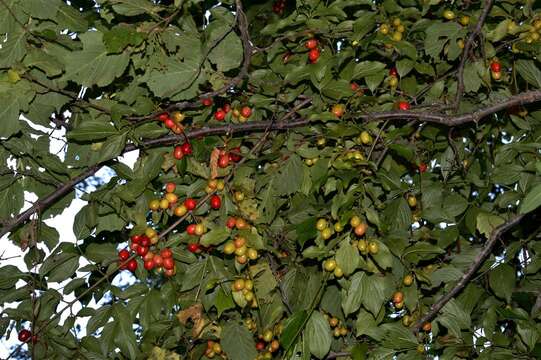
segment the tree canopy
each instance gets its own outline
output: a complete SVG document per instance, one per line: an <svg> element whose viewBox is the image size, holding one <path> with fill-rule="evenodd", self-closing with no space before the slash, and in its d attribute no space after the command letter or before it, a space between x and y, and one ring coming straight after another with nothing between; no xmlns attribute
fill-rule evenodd
<svg viewBox="0 0 541 360"><path fill-rule="evenodd" d="M0 237L20 247L25 264L0 266L0 336L19 339L9 358L64 359L312 359L532 359L541 357L541 243L540 239L541 171L541 9L539 1L343 0L209 1L187 0L0 0L0 200ZM43 221L60 215L76 197L86 202L74 219L75 244ZM136 164L128 166L121 156L136 152ZM104 168L113 174L105 180L94 175ZM31 195L38 199L26 206Z"/></svg>

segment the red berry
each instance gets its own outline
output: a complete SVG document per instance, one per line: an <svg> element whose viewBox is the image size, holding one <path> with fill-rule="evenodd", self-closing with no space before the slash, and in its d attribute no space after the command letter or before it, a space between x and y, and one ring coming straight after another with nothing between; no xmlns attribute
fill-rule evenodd
<svg viewBox="0 0 541 360"><path fill-rule="evenodd" d="M171 258L173 254L170 248L165 248L161 250L160 254L162 257L163 258Z"/></svg>
<svg viewBox="0 0 541 360"><path fill-rule="evenodd" d="M150 238L148 236L144 235L145 236L142 236L140 241L140 245L144 247L149 247L150 245Z"/></svg>
<svg viewBox="0 0 541 360"><path fill-rule="evenodd" d="M139 246L137 250L137 254L142 257L143 257L148 253L149 249L148 247L140 246Z"/></svg>
<svg viewBox="0 0 541 360"><path fill-rule="evenodd" d="M138 265L136 260L134 259L133 259L129 261L127 265L127 269L132 272L135 272L137 268Z"/></svg>
<svg viewBox="0 0 541 360"><path fill-rule="evenodd" d="M173 157L178 160L181 160L183 158L184 154L182 151L182 150L181 146L175 146L174 150L173 151Z"/></svg>
<svg viewBox="0 0 541 360"><path fill-rule="evenodd" d="M155 255L152 259L154 266L159 267L163 265L163 258L159 255Z"/></svg>
<svg viewBox="0 0 541 360"><path fill-rule="evenodd" d="M208 106L207 107L212 105L213 103L212 99L208 98L203 98L201 101L201 102L204 106Z"/></svg>
<svg viewBox="0 0 541 360"><path fill-rule="evenodd" d="M228 103L227 103L223 105L222 109L225 113L229 113L229 112L231 109L231 105Z"/></svg>
<svg viewBox="0 0 541 360"><path fill-rule="evenodd" d="M132 242L129 246L130 250L134 251L135 253L137 250L137 249L140 245L136 243L134 243Z"/></svg>
<svg viewBox="0 0 541 360"><path fill-rule="evenodd" d="M170 182L166 184L166 191L167 193L171 193L175 191L176 187L176 185L177 184L173 183Z"/></svg>
<svg viewBox="0 0 541 360"><path fill-rule="evenodd" d="M233 229L236 225L236 218L232 217L231 217L227 219L226 226L231 229Z"/></svg>
<svg viewBox="0 0 541 360"><path fill-rule="evenodd" d="M195 209L197 204L196 200L195 200L192 198L187 198L184 202L184 206L190 211Z"/></svg>
<svg viewBox="0 0 541 360"><path fill-rule="evenodd" d="M153 259L149 259L149 260L144 261L144 268L149 271L153 269L155 265Z"/></svg>
<svg viewBox="0 0 541 360"><path fill-rule="evenodd" d="M231 149L231 152L229 152L229 157L230 161L237 162L239 162L242 158L241 154L240 156L241 151L240 147L236 147Z"/></svg>
<svg viewBox="0 0 541 360"><path fill-rule="evenodd" d="M188 142L186 142L181 145L181 150L184 155L188 155L192 154L192 148L190 143Z"/></svg>
<svg viewBox="0 0 541 360"><path fill-rule="evenodd" d="M426 164L422 162L423 163L420 163L418 167L420 172L421 173L422 173L426 172L428 167L427 168L427 164Z"/></svg>
<svg viewBox="0 0 541 360"><path fill-rule="evenodd" d="M403 111L405 111L409 110L411 106L410 105L408 102L404 101L400 101L398 104L398 108Z"/></svg>
<svg viewBox="0 0 541 360"><path fill-rule="evenodd" d="M176 125L174 121L172 119L168 118L167 118L164 123L165 123L165 126L170 129L174 128Z"/></svg>
<svg viewBox="0 0 541 360"><path fill-rule="evenodd" d="M164 122L169 118L169 114L167 113L163 113L159 115L158 118L160 121Z"/></svg>
<svg viewBox="0 0 541 360"><path fill-rule="evenodd" d="M245 106L241 108L240 112L241 116L246 117L244 118L248 118L250 117L252 113L252 109L250 107L246 106Z"/></svg>
<svg viewBox="0 0 541 360"><path fill-rule="evenodd" d="M258 341L256 344L256 350L260 351L264 350L266 345L264 341Z"/></svg>
<svg viewBox="0 0 541 360"><path fill-rule="evenodd" d="M189 243L187 247L188 251L192 252L190 253L195 253L199 251L199 244L195 243Z"/></svg>
<svg viewBox="0 0 541 360"><path fill-rule="evenodd" d="M187 226L186 230L187 234L192 235L194 235L195 234L196 224L191 224Z"/></svg>
<svg viewBox="0 0 541 360"><path fill-rule="evenodd" d="M214 114L215 119L218 121L223 121L225 119L226 113L223 109L218 109Z"/></svg>
<svg viewBox="0 0 541 360"><path fill-rule="evenodd" d="M310 49L308 56L310 61L313 63L317 62L320 56L320 51L317 49L312 49L311 51Z"/></svg>
<svg viewBox="0 0 541 360"><path fill-rule="evenodd" d="M221 198L217 195L213 195L210 200L211 209L212 208L218 210L221 206Z"/></svg>
<svg viewBox="0 0 541 360"><path fill-rule="evenodd" d="M118 254L120 260L123 261L127 260L129 258L130 254L126 249L122 249L124 250L120 250Z"/></svg>
<svg viewBox="0 0 541 360"><path fill-rule="evenodd" d="M305 46L306 48L310 49L314 49L318 46L318 42L317 39L310 39L306 41Z"/></svg>
<svg viewBox="0 0 541 360"><path fill-rule="evenodd" d="M23 342L27 342L31 337L32 335L30 331L26 329L22 329L18 334L18 337L19 341Z"/></svg>
<svg viewBox="0 0 541 360"><path fill-rule="evenodd" d="M220 155L218 159L218 163L217 163L220 168L225 168L229 165L230 157L228 153L227 153Z"/></svg>
<svg viewBox="0 0 541 360"><path fill-rule="evenodd" d="M168 270L173 269L175 265L174 260L170 257L166 258L163 258L163 267Z"/></svg>
<svg viewBox="0 0 541 360"><path fill-rule="evenodd" d="M398 75L398 73L396 67L392 67L389 71L389 75L392 76L397 77Z"/></svg>
<svg viewBox="0 0 541 360"><path fill-rule="evenodd" d="M491 71L498 73L501 72L501 63L495 61L491 63L490 66Z"/></svg>
<svg viewBox="0 0 541 360"><path fill-rule="evenodd" d="M135 243L139 243L141 238L141 235L134 235L132 236L131 237L131 241Z"/></svg>
<svg viewBox="0 0 541 360"><path fill-rule="evenodd" d="M353 82L350 84L351 88L352 91L356 91L358 90L360 86L357 83Z"/></svg>

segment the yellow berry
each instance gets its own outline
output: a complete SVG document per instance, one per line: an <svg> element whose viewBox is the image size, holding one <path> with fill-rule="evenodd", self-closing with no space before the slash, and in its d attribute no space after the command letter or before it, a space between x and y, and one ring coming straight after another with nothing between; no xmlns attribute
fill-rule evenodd
<svg viewBox="0 0 541 360"><path fill-rule="evenodd" d="M331 260L326 260L324 263L324 267L326 271L330 272L335 270L337 265L336 261L333 259L329 259Z"/></svg>

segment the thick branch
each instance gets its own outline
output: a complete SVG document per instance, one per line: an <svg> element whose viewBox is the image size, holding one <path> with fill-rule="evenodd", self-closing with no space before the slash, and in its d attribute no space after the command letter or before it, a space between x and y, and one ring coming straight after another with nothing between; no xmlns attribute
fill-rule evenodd
<svg viewBox="0 0 541 360"><path fill-rule="evenodd" d="M457 91L455 101L455 108L459 109L458 108L465 89L464 78L464 69L467 61L473 49L473 44L476 38L478 37L482 30L482 27L485 22L489 12L493 4L493 0L485 0L484 8L473 30L469 36L465 44L462 56L461 61L458 68L458 80Z"/></svg>
<svg viewBox="0 0 541 360"><path fill-rule="evenodd" d="M366 121L385 120L412 120L423 121L448 126L455 126L478 121L487 116L502 110L518 105L523 105L541 101L541 90L523 92L506 100L471 113L455 116L433 114L424 112L406 111L394 111L359 115L358 119ZM305 119L298 119L290 122L278 122L266 121L238 124L231 124L213 127L206 127L186 132L186 138L199 138L216 135L260 132L268 130L278 131L307 126L311 122ZM35 205L6 223L0 232L0 237L10 232L15 228L30 218L32 214L42 211L64 195L70 192L73 187L99 170L105 164L101 163L93 166L58 188L42 200L38 200ZM155 139L145 140L138 144L128 144L124 149L123 153L143 148L175 144L183 139L184 135L170 135Z"/></svg>
<svg viewBox="0 0 541 360"><path fill-rule="evenodd" d="M430 311L417 322L413 327L413 331L419 331L423 324L432 320L445 305L453 298L460 293L469 282L490 254L494 246L503 234L515 226L523 219L524 215L519 215L510 219L510 220L494 229L490 235L482 251L478 254L473 263L466 273L462 277L452 290L440 298L431 306Z"/></svg>
<svg viewBox="0 0 541 360"><path fill-rule="evenodd" d="M405 111L394 111L359 115L358 118L366 121L389 120L416 120L439 124L451 127L461 125L472 122L477 122L487 116L518 105L523 105L541 101L541 90L525 92L512 96L505 100L478 110L474 112L453 116L441 114L425 112Z"/></svg>

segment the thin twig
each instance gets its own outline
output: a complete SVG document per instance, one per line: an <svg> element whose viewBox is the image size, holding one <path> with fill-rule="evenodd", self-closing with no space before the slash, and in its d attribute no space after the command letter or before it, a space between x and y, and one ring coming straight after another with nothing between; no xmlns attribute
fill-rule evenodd
<svg viewBox="0 0 541 360"><path fill-rule="evenodd" d="M494 229L490 235L485 245L481 251L476 257L473 263L468 270L462 277L452 290L440 298L431 306L430 311L421 318L412 328L412 330L417 333L424 323L431 321L446 304L459 293L461 292L478 270L492 251L494 246L502 235L520 222L525 215L518 215L513 217L503 224Z"/></svg>

